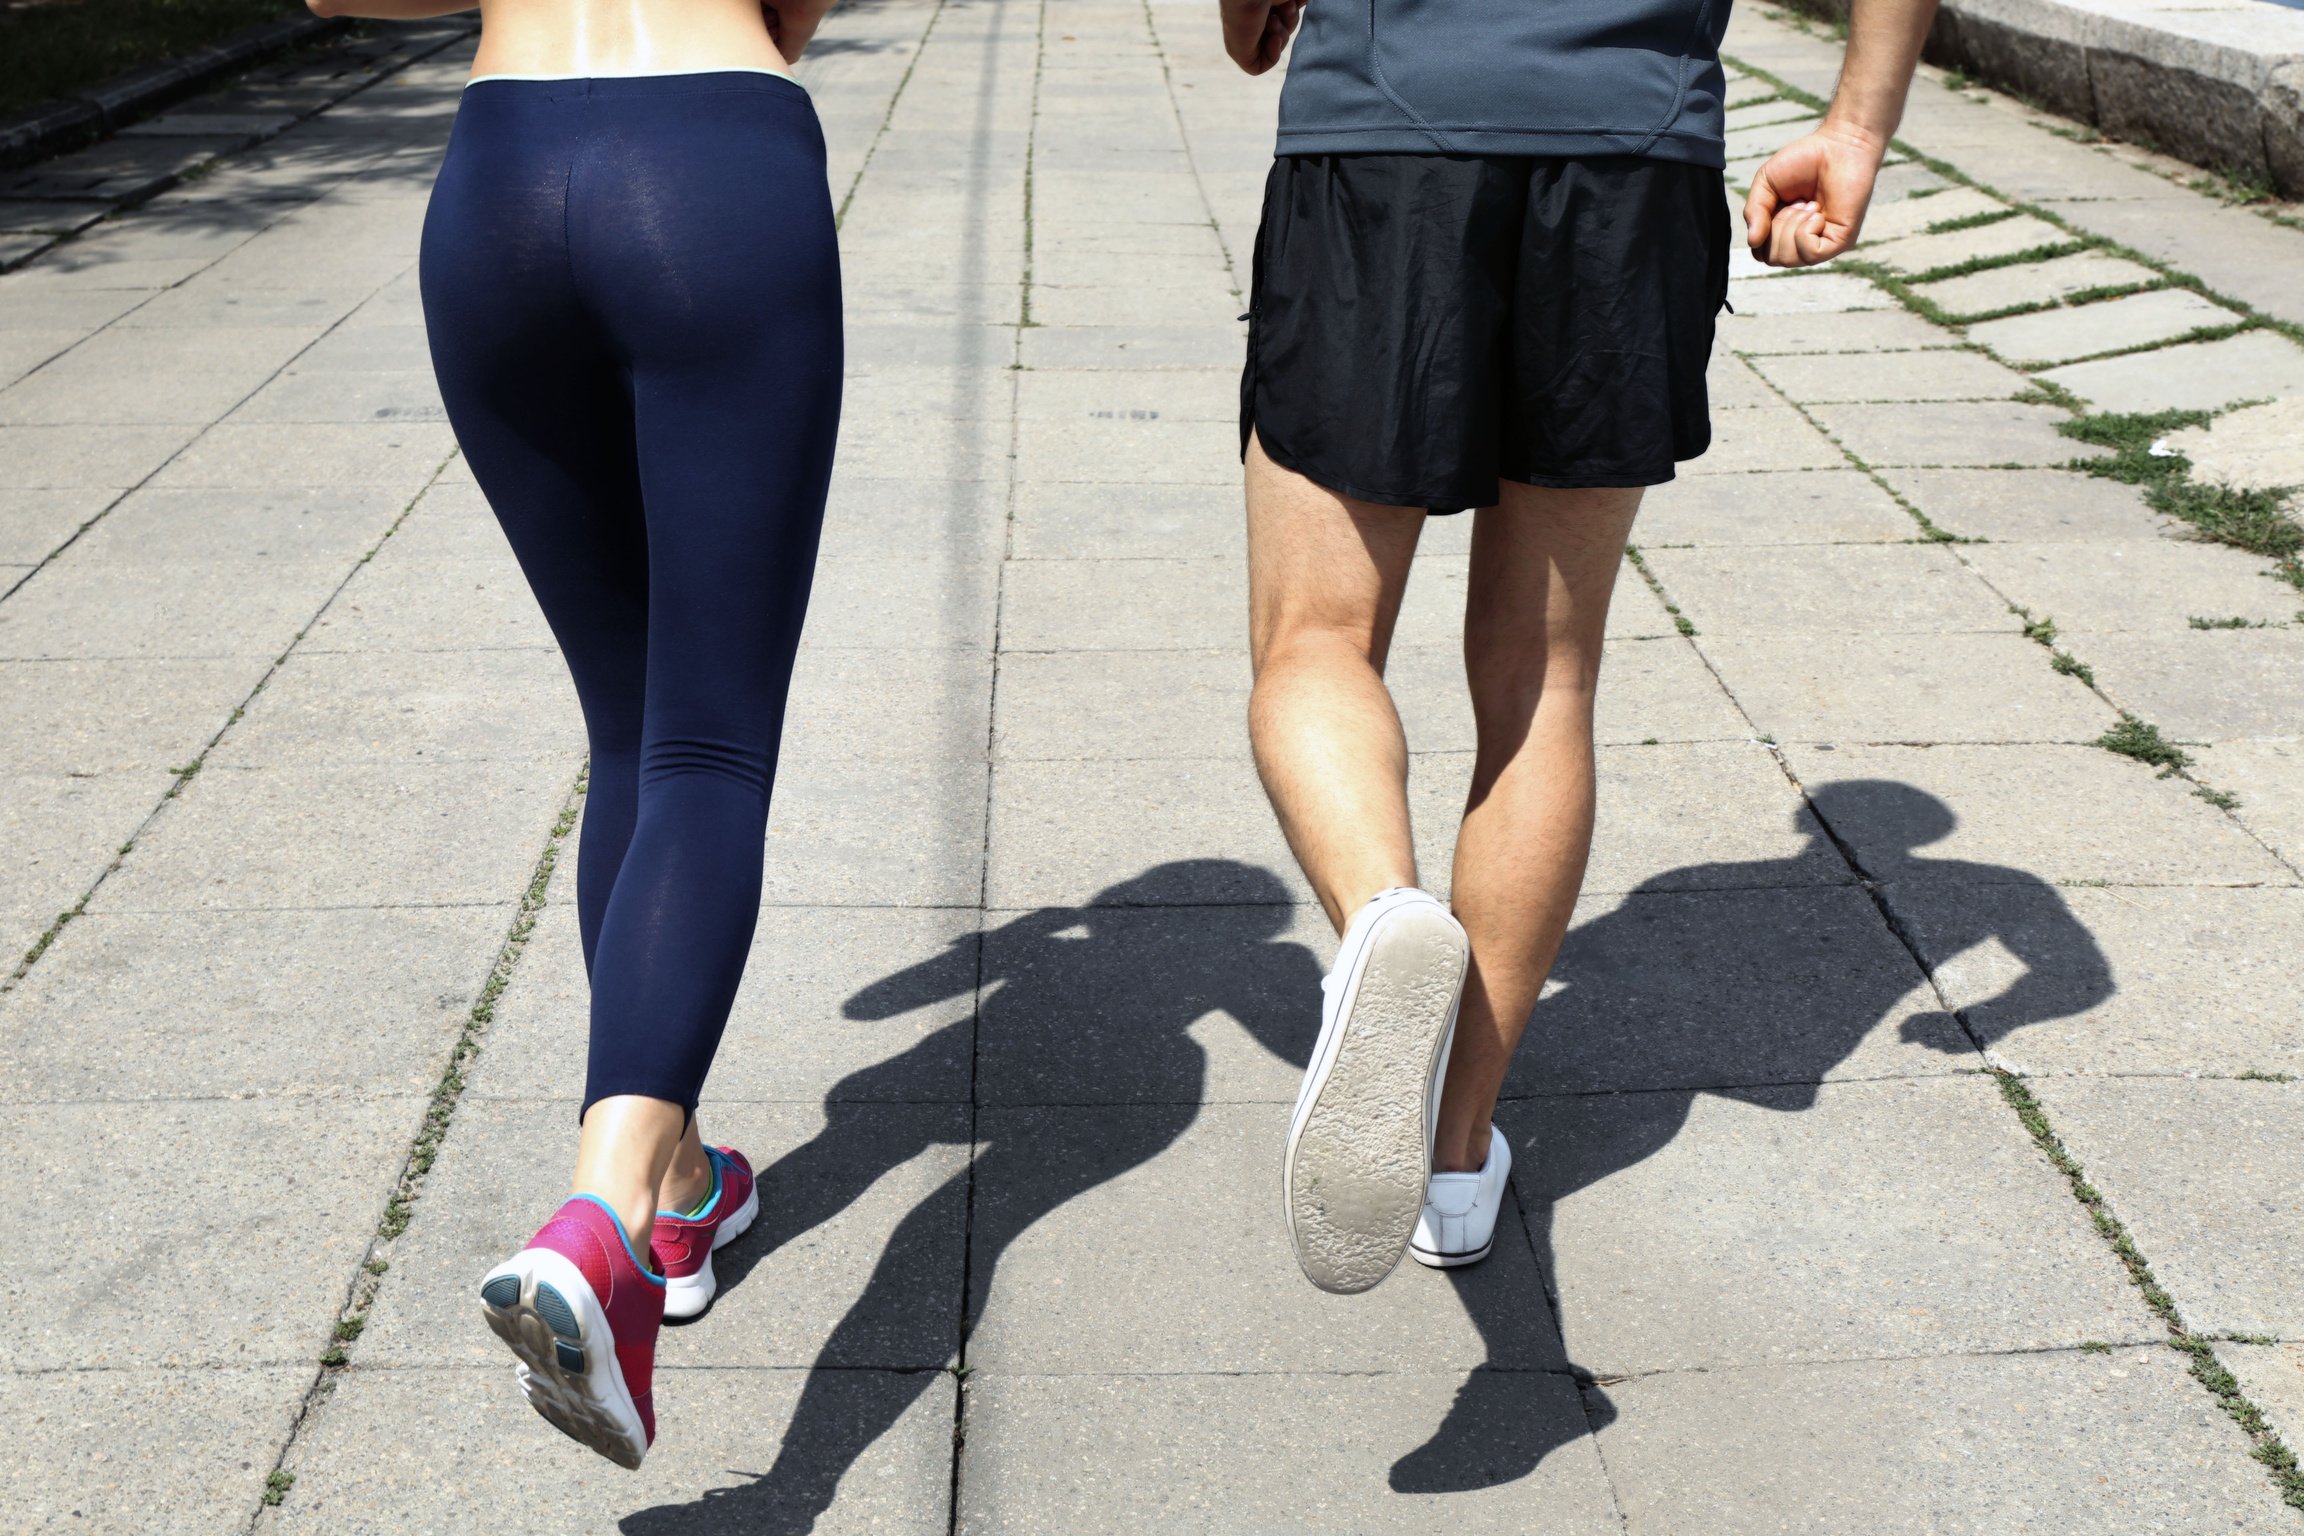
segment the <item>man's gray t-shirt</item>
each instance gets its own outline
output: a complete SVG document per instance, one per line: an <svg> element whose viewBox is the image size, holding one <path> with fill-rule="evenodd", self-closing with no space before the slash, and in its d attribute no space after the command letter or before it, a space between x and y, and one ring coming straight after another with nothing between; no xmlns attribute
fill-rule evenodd
<svg viewBox="0 0 2304 1536"><path fill-rule="evenodd" d="M1278 154L1390 153L1573 156L1634 155L1723 167L1723 74L1718 57L1731 0L1308 0L1280 101Z"/></svg>

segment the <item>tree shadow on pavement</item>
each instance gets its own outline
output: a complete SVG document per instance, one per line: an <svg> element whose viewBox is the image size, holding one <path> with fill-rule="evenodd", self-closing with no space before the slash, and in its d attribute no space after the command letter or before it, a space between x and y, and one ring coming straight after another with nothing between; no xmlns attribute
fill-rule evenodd
<svg viewBox="0 0 2304 1536"><path fill-rule="evenodd" d="M1192 1125L1204 1096L1207 1056L1187 1030L1213 1011L1227 1012L1272 1054L1301 1067L1318 1028L1319 966L1309 949L1278 938L1289 920L1287 889L1267 871L1213 859L1160 866L1075 908L1040 909L864 988L845 1005L850 1018L883 1018L975 993L979 1063L1027 1084L1034 1104L1128 1104L1058 1149L1034 1139L1031 1115L1001 1117L1016 1133L977 1140L975 1185L1027 1196L978 1202L970 1238L970 1305L980 1309L1004 1251L1034 1223L1076 1196L1158 1158ZM1674 1140L1702 1092L1790 1112L1812 1107L1822 1081L1913 991L1919 975L1858 889L1816 883L1818 844L1783 860L1691 866L1657 877L1571 933L1507 1087L1507 1111L1564 1094L1612 1093L1605 1133L1541 1158L1522 1152L1513 1184L1541 1275L1552 1281L1551 1214L1557 1202L1653 1155ZM809 1531L858 1457L948 1373L868 1369L891 1337L919 1337L922 1308L950 1307L949 1234L964 1220L971 1175L960 1173L923 1201L896 1228L859 1299L820 1350L771 1468L692 1502L640 1510L621 1523L628 1536ZM2085 1010L2113 991L2103 954L2049 885L2020 870L1914 856L1956 825L1949 806L1910 785L1870 780L1824 787L1813 798L1824 821L1902 859L1897 878L2027 889L2023 931L1988 922L1981 902L1970 930L1931 934L1943 956L1997 937L2027 969L1995 1002L1988 1046L2017 1027ZM759 1224L722 1262L724 1287L938 1140L924 1129L908 1142L864 1101L895 1099L922 1055L942 1059L965 1020L840 1083L827 1098L825 1130L764 1172ZM1434 1435L1389 1470L1395 1492L1425 1494L1497 1486L1522 1478L1585 1425L1529 1412L1515 1370L1473 1370ZM1526 1310L1545 1300L1497 1282L1493 1264L1451 1273L1455 1293L1496 1360L1527 1330ZM1902 1039L1948 1053L1973 1054L1979 1042L1944 1012L1923 1009L1902 1020ZM1163 905L1209 881L1256 893L1219 911ZM1586 1374L1583 1421L1602 1426L1616 1411Z"/></svg>

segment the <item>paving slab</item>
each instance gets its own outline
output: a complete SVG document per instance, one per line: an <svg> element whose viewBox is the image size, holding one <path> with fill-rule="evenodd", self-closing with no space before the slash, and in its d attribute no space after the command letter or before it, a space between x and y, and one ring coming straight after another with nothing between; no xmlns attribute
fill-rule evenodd
<svg viewBox="0 0 2304 1536"><path fill-rule="evenodd" d="M206 760L211 768L398 762L521 761L537 764L546 778L581 758L586 746L581 719L564 663L551 651L509 649L478 652L379 653L294 651Z"/></svg>
<svg viewBox="0 0 2304 1536"><path fill-rule="evenodd" d="M1704 1530L1734 1536L1801 1528L1918 1536L1942 1530L2043 1530L2113 1536L2141 1530L2283 1532L2295 1521L2229 1419L2190 1379L2174 1351L2153 1347L2098 1354L2056 1353L1666 1374L1608 1387L1615 1413L1600 1443L1629 1530L1642 1534Z"/></svg>
<svg viewBox="0 0 2304 1536"><path fill-rule="evenodd" d="M1599 821L1583 891L1594 896L1644 889L1734 889L1845 883L1850 878L1845 863L1821 833L1766 748L1750 740L1611 747L1597 753ZM1420 870L1426 889L1444 894L1455 836L1470 783L1473 754L1417 753L1411 757L1410 796ZM1714 814L1721 804L1736 807L1731 818Z"/></svg>
<svg viewBox="0 0 2304 1536"><path fill-rule="evenodd" d="M0 1376L0 1401L10 1405L17 1449L4 1478L12 1519L30 1531L135 1530L161 1536L189 1536L244 1527L257 1513L267 1480L313 1380L309 1363L267 1368L96 1370Z"/></svg>
<svg viewBox="0 0 2304 1536"><path fill-rule="evenodd" d="M986 766L982 760L880 761L861 774L853 760L802 756L780 763L767 833L763 901L771 905L974 905L983 889L986 848Z"/></svg>
<svg viewBox="0 0 2304 1536"><path fill-rule="evenodd" d="M2238 314L2187 289L2170 288L2076 307L2057 308L1969 326L1968 338L2017 364L2034 366L2062 363L2106 353L2170 342L2198 330L2236 324Z"/></svg>
<svg viewBox="0 0 2304 1536"><path fill-rule="evenodd" d="M1839 887L1650 892L1584 898L1503 1090L1507 1099L1569 1095L1745 1090L1831 1081L1938 1075L1974 1069L1974 1048L1934 1000L1920 971L1861 890Z"/></svg>
<svg viewBox="0 0 2304 1536"><path fill-rule="evenodd" d="M1506 1105L1498 1123L1513 1138L1517 1195L1537 1229L1570 1357L1601 1376L1838 1359L1897 1358L2158 1340L2163 1332L2066 1188L1982 1074L1908 1080L1530 1099Z"/></svg>
<svg viewBox="0 0 2304 1536"><path fill-rule="evenodd" d="M1995 402L1940 402L1908 404L1826 404L1813 407L1814 418L1850 453L1871 466L1977 466L2061 464L2102 455L2104 451L2063 436L2054 429L2069 414L2051 406Z"/></svg>
<svg viewBox="0 0 2304 1536"><path fill-rule="evenodd" d="M968 1388L957 1529L972 1536L1102 1527L1287 1533L1427 1531L1439 1523L1463 1532L1591 1532L1617 1524L1606 1473L1595 1455L1573 1381L1551 1373L1481 1373L1471 1376L1420 1374L1286 1378L1259 1376L972 1376ZM1264 1431L1243 1438L1236 1427L1251 1422Z"/></svg>
<svg viewBox="0 0 2304 1536"><path fill-rule="evenodd" d="M1918 285L1914 291L1956 317L1988 316L2009 310L2052 304L2071 295L2106 289L2146 287L2161 282L2161 273L2135 262L2090 251L2033 263L1996 268Z"/></svg>
<svg viewBox="0 0 2304 1536"><path fill-rule="evenodd" d="M1745 356L1762 356L1784 354L1878 352L1950 347L1957 344L1951 334L1910 312L1895 308L1823 313L1723 313L1716 322L1716 346Z"/></svg>
<svg viewBox="0 0 2304 1536"><path fill-rule="evenodd" d="M2148 510L2142 488L2087 474L2055 469L1931 469L1893 468L1882 471L1883 479L1937 526L1961 537L2000 543L2134 543L2159 538L2169 531L2168 521Z"/></svg>
<svg viewBox="0 0 2304 1536"><path fill-rule="evenodd" d="M2077 242L2071 232L2032 215L2019 213L1984 224L1887 240L1865 240L1863 248L1867 258L1906 274L1925 274L1964 266L1969 262L2006 259L2020 254L2072 246Z"/></svg>
<svg viewBox="0 0 2304 1536"><path fill-rule="evenodd" d="M1491 1261L1455 1279L1430 1271L1398 1272L1389 1284L1351 1298L1308 1291L1271 1204L1269 1181L1239 1176L1242 1169L1276 1165L1286 1139L1289 1105L1183 1105L987 1108L980 1114L971 1251L970 1365L991 1374L1075 1375L1111 1372L1357 1372L1558 1366L1561 1359L1532 1254L1515 1216L1507 1213ZM1102 1276L1094 1285L1077 1284L1086 1264Z"/></svg>
<svg viewBox="0 0 2304 1536"><path fill-rule="evenodd" d="M453 438L443 423L387 422L367 424L220 424L203 433L154 479L155 485L260 490L294 486L374 485L402 490L411 498L429 481L454 450Z"/></svg>
<svg viewBox="0 0 2304 1536"><path fill-rule="evenodd" d="M713 1103L967 1103L979 970L979 920L973 910L774 907L763 908L709 1085ZM573 1103L581 1092L591 999L573 905L552 904L541 915L488 1031L482 1061L469 1075L472 1096ZM575 869L564 861L554 876L556 894L573 890Z"/></svg>
<svg viewBox="0 0 2304 1536"><path fill-rule="evenodd" d="M947 1529L956 1389L944 1373L659 1368L653 1392L665 1439L650 1455L643 1481L571 1444L521 1402L506 1363L481 1368L353 1371L339 1378L333 1396L299 1438L296 1486L268 1523L277 1531L379 1536L387 1532L448 1536L468 1529L473 1508L490 1508L492 1529L529 1536L609 1527L644 1536L732 1536L769 1529L812 1529L824 1536L932 1536ZM762 1426L796 1426L781 1448L764 1443Z"/></svg>
<svg viewBox="0 0 2304 1536"><path fill-rule="evenodd" d="M1669 597L1696 626L1700 636L2013 633L2021 626L2005 604L1943 545L1901 544L1806 547L1725 547L1646 550L1644 557Z"/></svg>
<svg viewBox="0 0 2304 1536"><path fill-rule="evenodd" d="M2293 1338L2304 1333L2304 1279L2299 1279L2288 1235L2304 1196L2304 1089L2293 1083L2220 1079L2056 1077L2030 1083L2064 1145L2127 1228L2191 1330L2211 1334L2233 1333Z"/></svg>
<svg viewBox="0 0 2304 1536"><path fill-rule="evenodd" d="M855 761L930 760L982 754L988 736L992 699L993 659L988 653L970 650L880 650L826 645L803 648L792 680L781 747L783 761L812 757Z"/></svg>
<svg viewBox="0 0 2304 1536"><path fill-rule="evenodd" d="M192 762L265 673L265 662L251 658L0 662L0 694L10 699L9 713L0 722L0 759L11 771L84 774L124 768L172 768Z"/></svg>
<svg viewBox="0 0 2304 1536"><path fill-rule="evenodd" d="M2292 741L2220 743L2204 755L2199 772L2207 783L2240 796L2239 820L2293 867L2304 865L2304 746Z"/></svg>
<svg viewBox="0 0 2304 1536"><path fill-rule="evenodd" d="M2158 778L2151 768L2098 747L2068 745L1842 746L1832 750L1793 743L1783 751L1822 815L1874 880L1941 882L1960 886L2108 881L2115 884L2293 884L2293 874L2179 780Z"/></svg>
<svg viewBox="0 0 2304 1536"><path fill-rule="evenodd" d="M2168 436L2166 443L2188 458L2194 480L2240 489L2283 490L2304 485L2304 397L2293 397L2233 411L2202 427L2188 428Z"/></svg>
<svg viewBox="0 0 2304 1536"><path fill-rule="evenodd" d="M2040 647L2014 634L1842 634L1820 648L1812 635L1706 635L1696 642L1756 728L1784 741L1852 743L2091 741L2119 722L2115 711L2074 680L2052 672Z"/></svg>
<svg viewBox="0 0 2304 1536"><path fill-rule="evenodd" d="M102 488L118 491L141 483L183 448L191 433L177 426L108 427L77 425L47 426L0 426L0 466L5 466L6 484L15 490Z"/></svg>
<svg viewBox="0 0 2304 1536"><path fill-rule="evenodd" d="M512 907L506 904L452 908L274 912L88 915L66 926L38 966L0 1000L0 1097L16 1102L389 1093L414 1097L432 1091L511 922Z"/></svg>
<svg viewBox="0 0 2304 1536"><path fill-rule="evenodd" d="M95 774L10 774L5 777L6 795L0 798L0 839L4 839L5 858L0 858L0 908L27 913L35 926L11 947L18 956L34 935L79 901L175 783L174 774L160 767Z"/></svg>
<svg viewBox="0 0 2304 1536"><path fill-rule="evenodd" d="M1675 635L1609 639L1602 654L1606 685L1597 693L1595 740L1605 746L1651 745L1664 742L1745 741L1753 730L1697 651ZM1394 646L1385 674L1412 749L1419 752L1472 751L1477 745L1476 724L1466 688L1460 646Z"/></svg>
<svg viewBox="0 0 2304 1536"><path fill-rule="evenodd" d="M388 543L373 561L359 565L310 626L299 648L315 653L359 653L400 655L425 652L468 653L475 650L522 648L549 651L554 644L549 628L515 560L505 550L477 559L430 562L403 559Z"/></svg>
<svg viewBox="0 0 2304 1536"><path fill-rule="evenodd" d="M1248 753L1247 702L1253 677L1244 645L1215 650L1023 650L1003 653L993 750L1000 759L1119 759L1241 757ZM1454 691L1462 692L1460 661Z"/></svg>
<svg viewBox="0 0 2304 1536"><path fill-rule="evenodd" d="M1243 558L1245 545L1242 499L1237 486L1092 486L1061 482L1019 481L1015 490L1012 557L1020 562L1063 559L1204 558Z"/></svg>
<svg viewBox="0 0 2304 1536"><path fill-rule="evenodd" d="M2008 399L2030 383L2024 376L1974 352L1945 350L1911 354L1821 353L1789 354L1753 360L1753 365L1792 400L1805 404L1874 401L1947 401Z"/></svg>
<svg viewBox="0 0 2304 1536"><path fill-rule="evenodd" d="M2291 889L2105 887L1896 881L1882 888L1882 898L1923 957L1937 985L1998 1059L2028 1074L2237 1074L2253 1071L2304 1075L2304 1015L2279 957L2304 931L2304 894Z"/></svg>
<svg viewBox="0 0 2304 1536"><path fill-rule="evenodd" d="M10 1105L0 1108L0 1138L23 1177L6 1195L7 1237L0 1244L13 1302L0 1327L0 1350L10 1371L201 1365L312 1367L328 1340L337 1309L382 1213L385 1194L423 1111L419 1097ZM76 1234L76 1263L42 1261L53 1233L68 1227ZM218 1179L218 1167L236 1169L237 1178Z"/></svg>
<svg viewBox="0 0 2304 1536"><path fill-rule="evenodd" d="M2200 541L2164 537L2148 541L2071 544L1996 543L1962 547L1961 558L2009 599L2070 633L2175 635L2190 634L2189 618L2231 618L2278 623L2293 620L2301 604L2297 590L2269 577L2265 558Z"/></svg>
<svg viewBox="0 0 2304 1536"><path fill-rule="evenodd" d="M2040 375L2106 412L2144 413L2173 410L2216 409L2242 401L2259 401L2304 394L2304 350L2273 331L2253 331L2219 340L2183 344L2052 369Z"/></svg>
<svg viewBox="0 0 2304 1536"><path fill-rule="evenodd" d="M499 902L523 890L575 774L574 762L556 773L529 760L206 769L141 837L134 853L97 896L98 909L118 912L263 909L308 905L343 906ZM456 847L457 858L443 863L439 850Z"/></svg>
<svg viewBox="0 0 2304 1536"><path fill-rule="evenodd" d="M1836 469L1847 467L1846 457L1804 414L1786 404L1720 410L1712 415L1712 444L1702 456L1677 466L1681 474L1695 476L1748 473L1753 471Z"/></svg>
<svg viewBox="0 0 2304 1536"><path fill-rule="evenodd" d="M848 1104L832 1107L722 1103L709 1093L697 1116L712 1141L741 1147L759 1169L762 1215L715 1263L721 1289L705 1321L666 1330L658 1344L659 1367L941 1369L953 1356L959 1341L969 1124L965 1106ZM503 1346L474 1314L477 1281L566 1196L566 1169L577 1143L576 1094L559 1101L483 1100L462 1104L407 1232L393 1243L390 1267L359 1344L364 1367L495 1365L501 1369L500 1391L515 1392Z"/></svg>
<svg viewBox="0 0 2304 1536"><path fill-rule="evenodd" d="M963 651L991 650L999 611L1001 571L996 564L945 558L824 561L816 569L802 646L846 646L872 650L932 646ZM908 622L893 626L885 621L890 613L905 613Z"/></svg>
<svg viewBox="0 0 2304 1536"><path fill-rule="evenodd" d="M2099 684L2117 705L2179 739L2294 738L2304 733L2304 628L2175 630L2167 633L2070 634L2064 643L2096 668ZM2304 592L2290 598L2304 610Z"/></svg>
<svg viewBox="0 0 2304 1536"><path fill-rule="evenodd" d="M1014 561L1007 573L1002 605L1001 642L1004 651L1069 651L1198 649L1244 636L1247 605L1245 565L1204 559L1132 560Z"/></svg>
<svg viewBox="0 0 2304 1536"><path fill-rule="evenodd" d="M161 659L207 657L274 658L293 642L344 576L341 564L290 560L208 560L127 566L67 556L44 567L0 605L0 656L25 660Z"/></svg>
<svg viewBox="0 0 2304 1536"><path fill-rule="evenodd" d="M820 558L831 560L879 559L893 550L948 549L971 560L990 558L998 546L990 542L991 532L1006 521L1010 491L1005 479L986 481L953 481L907 477L874 479L844 474L836 467L828 501Z"/></svg>
<svg viewBox="0 0 2304 1536"><path fill-rule="evenodd" d="M224 552L247 561L311 561L331 563L340 575L379 542L406 508L408 498L386 488L362 487L335 490L289 489L253 493L218 490L174 490L145 487L123 497L73 545L72 561L124 565L211 562Z"/></svg>
<svg viewBox="0 0 2304 1536"><path fill-rule="evenodd" d="M1782 315L1807 315L1893 308L1895 301L1870 281L1850 274L1827 272L1732 281L1728 300L1731 312L1738 315L1771 316Z"/></svg>
<svg viewBox="0 0 2304 1536"><path fill-rule="evenodd" d="M1284 904L1310 899L1249 762L1235 759L1138 761L1000 761L993 768L986 901L996 907L1102 905L1113 899L1138 904ZM1154 871L1166 871L1144 888L1132 882Z"/></svg>
<svg viewBox="0 0 2304 1536"><path fill-rule="evenodd" d="M2283 1442L2292 1446L2304 1437L2304 1344L2240 1344L2220 1342L2215 1346L2218 1359L2238 1378L2243 1392L2263 1413Z"/></svg>
<svg viewBox="0 0 2304 1536"><path fill-rule="evenodd" d="M12 385L34 370L48 363L82 340L86 333L78 329L56 328L52 329L0 329L0 385ZM6 250L5 244L0 244L0 253ZM0 243L7 239L0 235Z"/></svg>

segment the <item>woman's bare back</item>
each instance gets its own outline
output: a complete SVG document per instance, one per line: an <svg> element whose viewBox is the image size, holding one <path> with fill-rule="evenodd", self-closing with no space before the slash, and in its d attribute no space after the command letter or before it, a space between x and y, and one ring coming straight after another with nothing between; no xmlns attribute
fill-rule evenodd
<svg viewBox="0 0 2304 1536"><path fill-rule="evenodd" d="M655 74L738 68L785 70L788 63L773 41L759 0L482 0L483 31L474 74Z"/></svg>

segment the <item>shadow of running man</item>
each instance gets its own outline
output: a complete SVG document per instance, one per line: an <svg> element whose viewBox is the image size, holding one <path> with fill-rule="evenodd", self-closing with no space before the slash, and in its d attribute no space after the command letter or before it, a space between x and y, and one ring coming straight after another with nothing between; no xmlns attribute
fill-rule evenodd
<svg viewBox="0 0 2304 1536"><path fill-rule="evenodd" d="M972 1169L953 1176L906 1215L888 1241L864 1290L818 1353L772 1467L750 1481L681 1505L640 1510L621 1524L629 1536L805 1532L830 1504L847 1469L924 1393L951 1379L945 1372L850 1369L889 1359L889 1339L919 1340L922 1310L942 1309L944 1337L952 1337L952 1252L972 1184L1004 1195L977 1203L969 1240L969 1290L984 1298L1003 1252L1036 1221L1076 1196L1157 1158L1193 1124L1205 1094L1207 1053L1186 1031L1209 1013L1226 1012L1271 1053L1299 1066L1308 1059L1318 1020L1320 965L1309 948L1278 938L1292 919L1291 892L1268 870L1208 859L1163 865L1102 892L1086 906L1034 910L866 987L843 1005L847 1017L882 1020L955 998L978 997L976 1016L939 1029L905 1052L848 1076L827 1095L823 1131L761 1173L762 1211L753 1230L720 1261L725 1288L770 1254L836 1215L880 1179L943 1139L923 1123L909 1140L877 1109L965 1045L973 1026L981 1072L1005 1099L1041 1104L1126 1104L1129 1109L1053 1146L1011 1118L1016 1134L978 1139ZM1210 887L1241 892L1239 903L1216 908L1177 905Z"/></svg>
<svg viewBox="0 0 2304 1536"><path fill-rule="evenodd" d="M1551 1221L1558 1202L1658 1153L1681 1132L1700 1093L1787 1113L1813 1108L1821 1086L1922 983L1922 975L1861 888L1818 883L1819 871L1848 866L1805 811L1796 821L1811 843L1786 859L1688 866L1654 878L1570 933L1519 1051L1498 1117L1515 1150L1513 1187L1542 1272L1557 1293ZM1901 889L1929 890L1926 950L1933 965L1995 939L2023 966L2020 975L1964 1023L1922 1001L1899 1022L1899 1042L1970 1059L2021 1027L2086 1011L2113 994L2112 974L2099 947L2052 886L2021 869L1920 855L1958 825L1952 809L1934 796L1898 781L1862 780L1825 785L1811 794L1816 814L1875 865L1858 873L1892 881L1891 909ZM1475 1371L1433 1439L1391 1469L1396 1491L1430 1493L1494 1485L1533 1468L1496 1464L1492 1427L1506 1383ZM1497 1321L1458 1272L1467 1307L1494 1346ZM1614 1414L1597 1387L1585 1388L1597 1420ZM1959 897L1983 885L1994 888L1989 901Z"/></svg>

